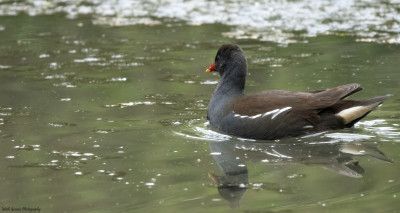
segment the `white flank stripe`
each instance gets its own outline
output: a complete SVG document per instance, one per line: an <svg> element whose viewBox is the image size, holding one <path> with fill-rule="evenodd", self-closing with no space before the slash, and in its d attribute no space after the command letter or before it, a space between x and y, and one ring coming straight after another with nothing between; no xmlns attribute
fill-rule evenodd
<svg viewBox="0 0 400 213"><path fill-rule="evenodd" d="M256 115L249 117L252 119L254 119L260 117L262 114L258 114Z"/></svg>
<svg viewBox="0 0 400 213"><path fill-rule="evenodd" d="M275 118L275 117L281 113L291 109L293 107L286 107L282 109L281 109L277 112L271 117L271 120Z"/></svg>
<svg viewBox="0 0 400 213"><path fill-rule="evenodd" d="M263 114L262 116L264 117L268 115L273 114L279 111L281 109L276 109L271 111L270 111Z"/></svg>
<svg viewBox="0 0 400 213"><path fill-rule="evenodd" d="M249 118L249 116L243 116L239 114L234 114L234 117L245 118Z"/></svg>
<svg viewBox="0 0 400 213"><path fill-rule="evenodd" d="M302 127L303 129L307 129L314 128L314 126L312 125L307 125Z"/></svg>
<svg viewBox="0 0 400 213"><path fill-rule="evenodd" d="M291 109L293 107L287 107L280 109L276 109L266 112L262 114L259 114L251 116L242 115L238 114L234 114L234 117L245 118L255 119L260 117L264 117L268 115L270 115L272 114L271 120L275 118L275 117L281 113Z"/></svg>

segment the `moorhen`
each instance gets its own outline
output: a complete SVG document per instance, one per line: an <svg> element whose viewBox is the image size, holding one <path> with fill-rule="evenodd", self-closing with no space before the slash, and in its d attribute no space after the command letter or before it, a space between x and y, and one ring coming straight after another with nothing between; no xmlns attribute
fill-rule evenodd
<svg viewBox="0 0 400 213"><path fill-rule="evenodd" d="M207 118L211 125L226 133L244 138L273 140L288 137L295 137L310 133L328 130L352 127L357 122L364 117L382 103L386 99L392 96L390 94L373 98L368 100L354 101L344 99L354 93L362 90L359 84L354 83L340 86L333 88L324 90L303 92L299 91L270 90L248 95L244 95L244 91L247 72L247 60L242 50L238 45L232 44L225 44L219 48L215 58L215 62L205 71L210 72L215 71L219 73L221 78L213 93L208 106Z"/></svg>

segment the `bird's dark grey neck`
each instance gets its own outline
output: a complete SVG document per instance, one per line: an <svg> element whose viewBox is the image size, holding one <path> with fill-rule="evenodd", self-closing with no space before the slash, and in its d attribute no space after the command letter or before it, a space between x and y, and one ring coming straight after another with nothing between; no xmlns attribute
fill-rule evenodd
<svg viewBox="0 0 400 213"><path fill-rule="evenodd" d="M246 75L247 65L237 64L235 66L231 66L230 70L222 73L221 79L213 93L211 100L209 104L208 111L209 118L217 120L221 120L225 116L232 111L232 107L231 103L235 98L244 94L244 90L246 79Z"/></svg>
<svg viewBox="0 0 400 213"><path fill-rule="evenodd" d="M228 71L224 71L221 75L221 79L218 84L216 90L215 88L215 92L221 92L227 95L242 94L244 93L245 83L246 82L247 64L246 62L242 63L233 63L227 64L226 69Z"/></svg>

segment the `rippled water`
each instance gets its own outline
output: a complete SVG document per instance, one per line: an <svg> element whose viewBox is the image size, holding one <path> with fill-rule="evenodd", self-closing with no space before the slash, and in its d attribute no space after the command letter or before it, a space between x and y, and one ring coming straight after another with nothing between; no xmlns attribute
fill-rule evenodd
<svg viewBox="0 0 400 213"><path fill-rule="evenodd" d="M50 14L62 12L67 13L67 17L74 18L81 15L93 14L93 24L119 26L143 24L148 25L156 25L167 24L171 21L181 21L190 25L199 25L221 23L234 27L229 30L221 33L226 36L233 38L250 38L260 40L277 42L281 44L286 44L296 42L306 42L305 37L313 37L319 34L358 35L358 41L370 42L400 43L400 1L396 0L383 1L365 0L316 1L312 0L290 1L262 0L249 0L215 1L199 0L195 1L173 0L156 1L106 0L73 1L57 0L52 1L42 0L27 0L29 1L6 3L0 7L0 14L13 15L23 12L31 15Z"/></svg>
<svg viewBox="0 0 400 213"><path fill-rule="evenodd" d="M187 7L173 16L163 15L171 2L141 4L137 2L116 1L113 7L108 1L73 3L69 1L25 1L0 3L0 83L0 183L0 203L4 212L9 208L40 208L42 212L320 212L397 212L400 208L400 157L399 88L400 46L389 39L399 36L394 32L391 38L378 35L370 42L359 42L366 38L357 28L345 30L344 34L329 33L312 37L312 31L305 37L289 30L290 36L279 39L261 26L247 26L264 34L255 40L225 33L236 32L246 26L234 22L234 15L231 24L216 20L199 24L195 20L182 18L203 9L191 9L189 1L175 2L176 8ZM395 95L353 128L275 141L258 141L229 136L211 128L206 119L207 104L219 77L203 71L211 64L219 45L230 42L237 43L244 49L249 62L247 93L270 89L315 90L358 81L364 89L353 97L360 99L391 93ZM390 12L396 13L397 3L351 2L346 1L330 9L335 10L351 4L362 13L369 8L389 7L387 16L371 16L372 20L389 16ZM275 3L271 1L272 5L287 5L289 11L299 5L299 11L329 8L335 2L303 5L302 1ZM218 12L220 3L198 1L192 4L212 5ZM103 10L107 6L115 11L132 12L123 16ZM266 5L254 1L248 7L252 10ZM143 14L135 14L132 4L143 8ZM118 18L129 21L123 27L115 23ZM284 42L294 36L299 43ZM138 24L140 20L149 19L151 24ZM315 24L323 19L315 13ZM390 32L373 28L383 34ZM398 24L396 15L392 26ZM154 6L153 15L147 14ZM233 0L229 4L242 4Z"/></svg>

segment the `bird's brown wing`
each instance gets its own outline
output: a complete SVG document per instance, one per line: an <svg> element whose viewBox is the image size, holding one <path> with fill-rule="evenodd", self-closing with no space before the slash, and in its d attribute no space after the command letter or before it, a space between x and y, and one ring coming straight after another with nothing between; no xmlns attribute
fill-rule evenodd
<svg viewBox="0 0 400 213"><path fill-rule="evenodd" d="M320 91L304 92L293 91L273 90L266 91L250 95L242 96L234 100L233 105L233 109L236 114L251 116L265 113L270 111L287 107L291 107L293 112L294 111L299 114L312 112L315 113L320 110L334 105L338 101L362 89L359 84L348 84L325 90Z"/></svg>

